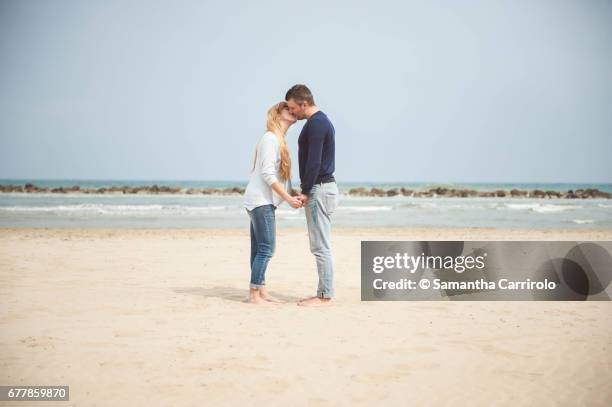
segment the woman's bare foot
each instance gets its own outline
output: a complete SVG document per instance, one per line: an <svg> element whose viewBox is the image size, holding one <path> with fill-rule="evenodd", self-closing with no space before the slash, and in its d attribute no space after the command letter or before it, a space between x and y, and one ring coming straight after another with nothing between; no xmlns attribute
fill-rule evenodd
<svg viewBox="0 0 612 407"><path fill-rule="evenodd" d="M312 297L301 300L297 305L302 306L324 306L331 305L332 301L331 298L322 298L318 297L314 296L316 297Z"/></svg>
<svg viewBox="0 0 612 407"><path fill-rule="evenodd" d="M276 298L270 295L265 287L263 287L259 289L259 294L260 296L263 300L275 303L284 303L285 301Z"/></svg>
<svg viewBox="0 0 612 407"><path fill-rule="evenodd" d="M267 301L261 297L259 290L250 288L249 291L249 298L244 301L244 302L254 304L262 304L267 303Z"/></svg>

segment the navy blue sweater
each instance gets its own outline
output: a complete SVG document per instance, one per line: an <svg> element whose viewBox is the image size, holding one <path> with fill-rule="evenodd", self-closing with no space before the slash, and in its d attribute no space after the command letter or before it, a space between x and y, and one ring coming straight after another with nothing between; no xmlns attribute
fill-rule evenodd
<svg viewBox="0 0 612 407"><path fill-rule="evenodd" d="M335 168L335 131L333 126L329 119L322 111L318 111L311 116L303 127L298 140L299 171L300 175L302 193L308 196L314 184L330 179L333 175Z"/></svg>

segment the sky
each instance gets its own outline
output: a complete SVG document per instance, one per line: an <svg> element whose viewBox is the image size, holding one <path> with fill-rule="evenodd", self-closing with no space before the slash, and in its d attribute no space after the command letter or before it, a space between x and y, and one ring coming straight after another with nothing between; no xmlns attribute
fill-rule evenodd
<svg viewBox="0 0 612 407"><path fill-rule="evenodd" d="M88 1L0 0L0 178L74 179L247 180L256 143L265 130L265 113L296 82L310 86L318 107L328 115L336 130L336 179L341 182L612 182L612 1L383 1ZM297 142L303 120L290 128L287 137L293 160L293 179L298 181Z"/></svg>

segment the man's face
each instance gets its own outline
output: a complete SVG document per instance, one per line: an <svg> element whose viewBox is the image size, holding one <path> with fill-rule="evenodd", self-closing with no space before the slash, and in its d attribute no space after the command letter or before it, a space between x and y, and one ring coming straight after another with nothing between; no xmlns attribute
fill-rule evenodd
<svg viewBox="0 0 612 407"><path fill-rule="evenodd" d="M296 103L296 101L292 98L287 101L288 107L291 113L299 120L305 119L306 118L305 109L306 103L304 102L300 104Z"/></svg>

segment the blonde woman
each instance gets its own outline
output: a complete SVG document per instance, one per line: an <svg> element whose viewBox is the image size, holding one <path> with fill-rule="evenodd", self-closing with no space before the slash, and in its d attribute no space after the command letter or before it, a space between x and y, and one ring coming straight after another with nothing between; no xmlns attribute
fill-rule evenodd
<svg viewBox="0 0 612 407"><path fill-rule="evenodd" d="M250 218L250 228L251 250L250 263L251 271L249 295L247 302L258 304L269 302L283 302L268 294L265 284L265 274L267 266L275 251L275 209L285 200L293 208L302 208L302 201L290 195L291 187L290 179L291 167L291 162L285 136L289 127L296 122L296 118L291 113L286 102L280 102L271 107L267 114L267 130L257 144L251 176L245 192L244 201L244 206Z"/></svg>

